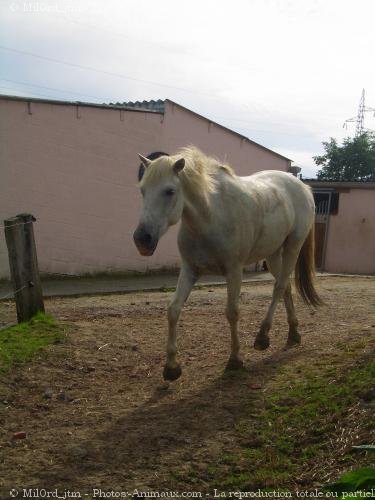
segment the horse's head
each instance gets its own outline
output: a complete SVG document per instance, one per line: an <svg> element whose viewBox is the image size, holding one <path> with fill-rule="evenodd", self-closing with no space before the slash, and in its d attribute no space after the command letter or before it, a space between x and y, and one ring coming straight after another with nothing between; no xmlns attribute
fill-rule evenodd
<svg viewBox="0 0 375 500"><path fill-rule="evenodd" d="M184 168L185 162L183 158L178 159L163 155L156 159L152 160L139 155L144 168L139 172L140 182L140 188L143 198L143 208L138 226L133 235L135 243L141 255L148 256L153 254L162 235L167 231L168 227L178 222L181 217L183 208L183 197L178 173Z"/></svg>

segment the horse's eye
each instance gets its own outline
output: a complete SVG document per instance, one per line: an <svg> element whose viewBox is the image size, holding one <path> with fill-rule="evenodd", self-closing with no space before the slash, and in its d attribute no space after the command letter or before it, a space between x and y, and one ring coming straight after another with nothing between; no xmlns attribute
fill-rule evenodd
<svg viewBox="0 0 375 500"><path fill-rule="evenodd" d="M170 196L174 195L175 191L173 188L167 188L164 193L165 195L170 197Z"/></svg>

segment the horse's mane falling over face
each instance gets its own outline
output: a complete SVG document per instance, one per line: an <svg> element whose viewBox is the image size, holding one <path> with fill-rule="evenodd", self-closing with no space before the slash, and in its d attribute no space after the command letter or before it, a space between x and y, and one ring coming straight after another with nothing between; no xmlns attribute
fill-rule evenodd
<svg viewBox="0 0 375 500"><path fill-rule="evenodd" d="M232 176L236 175L230 166L220 164L218 160L207 156L196 147L192 146L180 149L174 156L162 156L151 163L151 168L147 168L140 183L141 189L151 185L159 183L171 176L175 175L173 168L174 164L180 159L183 158L185 162L184 168L178 174L182 189L186 196L193 201L196 197L198 201L208 201L208 194L216 191L216 183L215 176L219 170L225 171L228 175Z"/></svg>

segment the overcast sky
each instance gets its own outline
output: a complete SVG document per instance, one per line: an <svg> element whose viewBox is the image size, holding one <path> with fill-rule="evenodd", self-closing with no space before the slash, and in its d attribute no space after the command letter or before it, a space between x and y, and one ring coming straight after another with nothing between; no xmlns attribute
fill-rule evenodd
<svg viewBox="0 0 375 500"><path fill-rule="evenodd" d="M354 134L355 124L343 129L344 120L356 115L362 88L366 88L366 104L375 108L375 68L374 59L375 37L375 0L369 0L110 0L52 0L38 1L0 0L0 93L99 102L169 98L240 133L292 159L300 166L305 177L314 176L317 170L311 157L322 152L322 141ZM375 118L369 112L364 125L375 129Z"/></svg>

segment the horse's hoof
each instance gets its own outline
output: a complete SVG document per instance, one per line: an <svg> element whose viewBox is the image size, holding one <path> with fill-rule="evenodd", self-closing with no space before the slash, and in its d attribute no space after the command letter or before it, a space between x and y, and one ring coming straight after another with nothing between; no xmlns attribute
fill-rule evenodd
<svg viewBox="0 0 375 500"><path fill-rule="evenodd" d="M225 369L226 371L239 370L243 368L244 366L244 364L242 360L238 358L229 358Z"/></svg>
<svg viewBox="0 0 375 500"><path fill-rule="evenodd" d="M164 380L173 381L177 380L181 375L182 374L182 370L179 364L175 367L168 367L167 364L164 368L163 372L163 376Z"/></svg>
<svg viewBox="0 0 375 500"><path fill-rule="evenodd" d="M254 343L254 348L257 350L261 350L259 351L265 350L269 347L270 343L270 340L268 336L261 335L263 336L257 336Z"/></svg>
<svg viewBox="0 0 375 500"><path fill-rule="evenodd" d="M292 337L288 337L286 344L284 349L287 350L296 347L300 346L301 342L301 338L299 334Z"/></svg>

